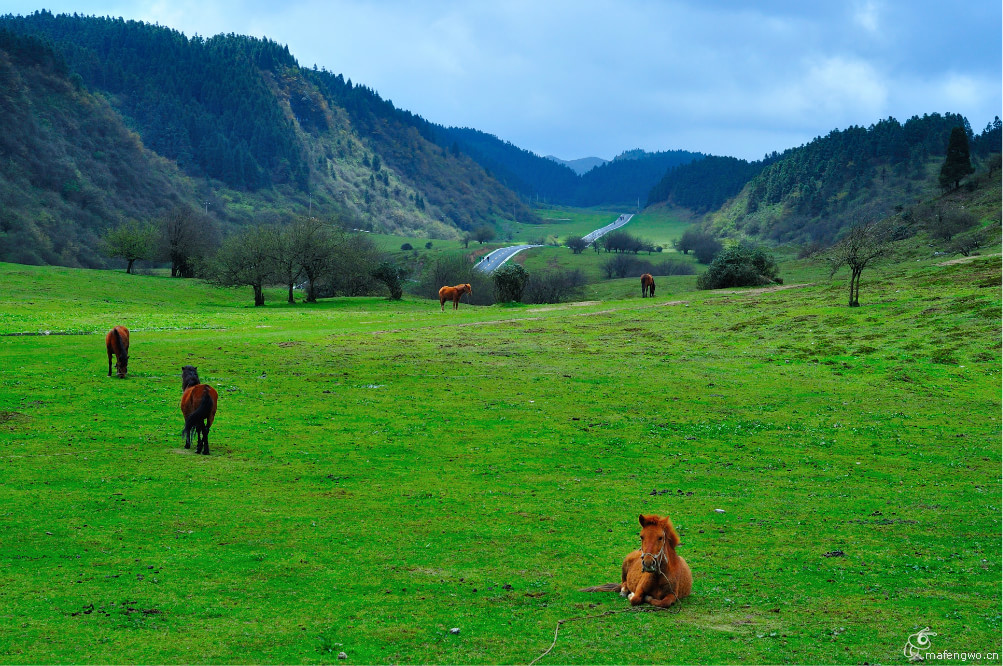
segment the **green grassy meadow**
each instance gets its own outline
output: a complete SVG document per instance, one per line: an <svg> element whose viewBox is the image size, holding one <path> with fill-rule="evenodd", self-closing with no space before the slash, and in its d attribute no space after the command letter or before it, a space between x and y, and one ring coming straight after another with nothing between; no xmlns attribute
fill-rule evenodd
<svg viewBox="0 0 1003 666"><path fill-rule="evenodd" d="M553 650L539 664L648 663L903 663L908 636L929 626L935 651L1001 652L1000 257L996 255L948 265L909 256L864 273L860 308L845 307L844 281L824 279L818 264L785 264L783 289L698 292L690 275L659 282L659 297L641 300L632 281L609 281L587 304L469 307L441 314L436 301L357 298L287 306L276 289L264 308L251 308L248 293L162 277L0 264L0 663L530 663L551 645L558 620L597 615L563 625ZM619 580L620 562L636 545L639 512L670 515L694 575L693 596L667 612L628 612L625 599L577 589ZM180 366L192 363L221 396L208 457L181 448ZM133 330L128 379L109 378L102 335L116 323Z"/></svg>

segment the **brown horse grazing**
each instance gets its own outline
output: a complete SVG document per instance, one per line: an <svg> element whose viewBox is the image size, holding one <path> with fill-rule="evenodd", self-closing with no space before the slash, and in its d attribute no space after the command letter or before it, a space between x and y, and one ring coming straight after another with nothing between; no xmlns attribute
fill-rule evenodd
<svg viewBox="0 0 1003 666"><path fill-rule="evenodd" d="M622 597L627 597L632 605L638 605L646 602L656 607L668 607L678 600L690 595L692 587L691 571L683 558L677 555L675 549L680 544L680 540L669 518L655 515L639 515L641 548L627 555L622 565L621 584L609 584L586 588L580 591L619 591Z"/></svg>
<svg viewBox="0 0 1003 666"><path fill-rule="evenodd" d="M444 303L448 300L452 301L454 310L458 309L459 302L462 295L471 293L471 285L468 283L454 286L444 286L439 290L440 306L440 310L444 312Z"/></svg>
<svg viewBox="0 0 1003 666"><path fill-rule="evenodd" d="M127 373L129 342L129 330L125 327L120 325L115 327L106 334L106 346L108 358L108 376L112 376L112 356L115 355L116 359L115 367L119 378L125 378Z"/></svg>
<svg viewBox="0 0 1003 666"><path fill-rule="evenodd" d="M655 283L652 275L647 273L646 273L641 276L642 298L647 296L654 297L655 293Z"/></svg>
<svg viewBox="0 0 1003 666"><path fill-rule="evenodd" d="M182 379L183 395L181 401L181 410L185 418L185 426L183 432L186 441L185 448L190 449L190 437L192 429L196 429L197 437L196 454L209 455L209 444L208 439L209 431L213 423L217 408L218 396L217 391L210 386L201 383L197 374L197 369L193 366L182 366Z"/></svg>

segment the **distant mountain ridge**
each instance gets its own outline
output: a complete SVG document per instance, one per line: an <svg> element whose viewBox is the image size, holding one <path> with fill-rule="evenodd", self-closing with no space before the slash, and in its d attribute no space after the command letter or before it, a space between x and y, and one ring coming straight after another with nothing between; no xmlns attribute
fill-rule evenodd
<svg viewBox="0 0 1003 666"><path fill-rule="evenodd" d="M564 160L552 155L547 155L546 158L570 168L578 175L580 176L594 168L605 164L609 161L598 157L588 157L571 160Z"/></svg>

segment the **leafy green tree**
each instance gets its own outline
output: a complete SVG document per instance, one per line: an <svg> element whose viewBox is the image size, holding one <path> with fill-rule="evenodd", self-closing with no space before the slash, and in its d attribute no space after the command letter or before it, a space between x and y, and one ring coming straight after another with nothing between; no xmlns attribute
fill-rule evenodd
<svg viewBox="0 0 1003 666"><path fill-rule="evenodd" d="M522 300L524 290L529 277L529 274L521 264L508 263L492 273L497 300L504 303L511 302L518 302Z"/></svg>
<svg viewBox="0 0 1003 666"><path fill-rule="evenodd" d="M474 230L474 239L480 244L493 240L496 236L496 232L494 228L489 225L484 225Z"/></svg>
<svg viewBox="0 0 1003 666"><path fill-rule="evenodd" d="M294 292L295 285L302 275L304 270L300 264L295 250L294 233L295 228L292 224L279 229L274 227L270 229L273 238L270 246L275 280L287 286L287 301L290 305L295 303Z"/></svg>
<svg viewBox="0 0 1003 666"><path fill-rule="evenodd" d="M108 232L104 239L105 252L109 257L126 259L127 263L127 273L131 274L135 261L150 259L154 253L157 235L156 229L151 224L143 224L134 220L122 224Z"/></svg>
<svg viewBox="0 0 1003 666"><path fill-rule="evenodd" d="M582 236L573 235L568 237L565 242L566 246L573 250L573 254L580 254L589 246Z"/></svg>
<svg viewBox="0 0 1003 666"><path fill-rule="evenodd" d="M403 292L403 285L402 281L404 273L404 269L392 262L386 261L382 261L373 273L373 277L379 281L387 285L390 291L390 300L401 300Z"/></svg>
<svg viewBox="0 0 1003 666"><path fill-rule="evenodd" d="M953 184L954 189L959 188L961 179L975 171L970 159L968 137L963 127L955 127L951 131L948 143L946 157L941 169L939 177L939 182L942 188L947 189Z"/></svg>
<svg viewBox="0 0 1003 666"><path fill-rule="evenodd" d="M762 248L744 244L740 244L723 250L712 261L705 272L697 279L697 287L701 289L712 289L749 286L762 286L782 282L779 277L779 269L775 259Z"/></svg>
<svg viewBox="0 0 1003 666"><path fill-rule="evenodd" d="M202 259L212 254L218 245L215 227L209 218L186 206L176 206L159 220L160 236L160 256L171 263L171 277L194 277L196 264Z"/></svg>
<svg viewBox="0 0 1003 666"><path fill-rule="evenodd" d="M293 224L292 250L307 282L306 302L312 303L316 302L319 281L330 269L333 263L335 251L345 235L343 230L337 229L333 225L311 217L300 217Z"/></svg>
<svg viewBox="0 0 1003 666"><path fill-rule="evenodd" d="M889 240L889 236L886 230L875 223L857 223L850 227L846 235L829 250L827 258L831 268L831 276L844 266L850 267L849 303L849 307L859 307L859 292L861 276L864 269L887 252Z"/></svg>

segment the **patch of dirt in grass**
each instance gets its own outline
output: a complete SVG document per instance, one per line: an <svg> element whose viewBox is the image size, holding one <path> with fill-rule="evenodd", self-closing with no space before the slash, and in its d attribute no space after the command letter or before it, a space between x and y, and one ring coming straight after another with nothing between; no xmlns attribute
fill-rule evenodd
<svg viewBox="0 0 1003 666"><path fill-rule="evenodd" d="M527 312L542 312L560 310L576 307L583 307L601 304L601 301L582 301L580 302L575 302L563 304L529 309Z"/></svg>
<svg viewBox="0 0 1003 666"><path fill-rule="evenodd" d="M718 291L715 293L730 294L755 294L768 293L791 289L801 288L811 286L815 283L799 283L801 284L783 285L779 285L754 289L744 290L724 290Z"/></svg>
<svg viewBox="0 0 1003 666"><path fill-rule="evenodd" d="M10 422L18 422L27 421L29 417L19 412L13 411L0 411L0 424L4 424Z"/></svg>
<svg viewBox="0 0 1003 666"><path fill-rule="evenodd" d="M974 255L966 257L962 257L937 263L936 266L947 266L970 262L979 259L986 258L999 257L1003 255L999 254L993 254L991 255Z"/></svg>

